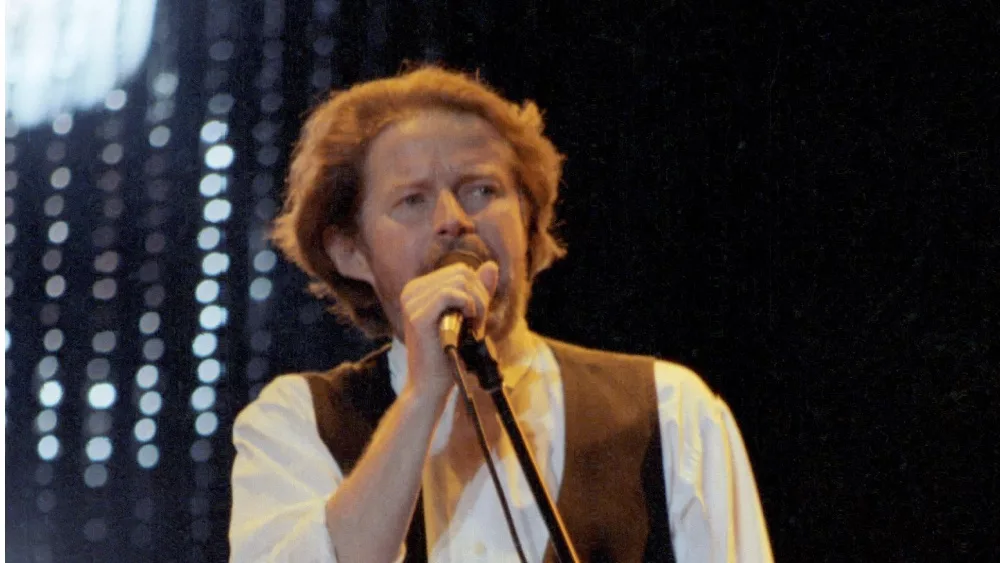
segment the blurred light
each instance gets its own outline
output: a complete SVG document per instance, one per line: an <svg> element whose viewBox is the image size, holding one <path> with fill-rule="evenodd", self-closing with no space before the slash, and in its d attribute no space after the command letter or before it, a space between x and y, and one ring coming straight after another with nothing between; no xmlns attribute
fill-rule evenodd
<svg viewBox="0 0 1000 563"><path fill-rule="evenodd" d="M221 372L221 364L215 359L206 359L199 364L198 371L199 380L205 383L213 383L219 379Z"/></svg>
<svg viewBox="0 0 1000 563"><path fill-rule="evenodd" d="M211 305L203 309L200 315L199 320L202 327L207 330L213 330L224 324L227 319L227 309L215 305Z"/></svg>
<svg viewBox="0 0 1000 563"><path fill-rule="evenodd" d="M176 90L178 83L178 78L175 74L164 72L159 73L153 81L153 90L159 95L164 97L173 95Z"/></svg>
<svg viewBox="0 0 1000 563"><path fill-rule="evenodd" d="M198 238L198 244L200 249L205 250L211 250L217 246L221 239L221 234L218 228L214 227L206 227L200 231Z"/></svg>
<svg viewBox="0 0 1000 563"><path fill-rule="evenodd" d="M209 100L208 108L211 113L218 114L223 114L228 112L233 107L234 99L229 93L218 93Z"/></svg>
<svg viewBox="0 0 1000 563"><path fill-rule="evenodd" d="M218 419L214 412L204 412L198 416L195 423L195 428L197 433L202 436L209 436L213 434L218 427Z"/></svg>
<svg viewBox="0 0 1000 563"><path fill-rule="evenodd" d="M147 416L152 416L158 413L162 406L162 397L157 391L151 391L143 394L139 402L140 411Z"/></svg>
<svg viewBox="0 0 1000 563"><path fill-rule="evenodd" d="M60 329L54 328L56 329L50 329L45 335L43 339L43 344L46 350L50 352L58 351L62 346L64 342L64 337L63 333Z"/></svg>
<svg viewBox="0 0 1000 563"><path fill-rule="evenodd" d="M211 456L212 452L211 443L206 439L199 439L194 442L190 450L190 454L193 460L197 462L203 462L208 460Z"/></svg>
<svg viewBox="0 0 1000 563"><path fill-rule="evenodd" d="M102 331L95 335L92 340L92 347L95 352L107 353L113 350L116 346L116 337L113 331Z"/></svg>
<svg viewBox="0 0 1000 563"><path fill-rule="evenodd" d="M91 461L105 461L111 456L113 448L109 438L103 436L99 436L89 440L86 446L86 454Z"/></svg>
<svg viewBox="0 0 1000 563"><path fill-rule="evenodd" d="M126 103L127 99L127 95L125 91L120 89L116 89L109 92L105 98L104 106L108 109L114 111L120 110Z"/></svg>
<svg viewBox="0 0 1000 563"><path fill-rule="evenodd" d="M272 283L270 279L262 277L258 277L252 282L249 289L249 293L252 299L256 301L262 301L266 299L270 296L272 289Z"/></svg>
<svg viewBox="0 0 1000 563"><path fill-rule="evenodd" d="M49 381L43 384L39 392L39 400L43 407L53 407L59 404L63 396L63 392L61 384L55 381Z"/></svg>
<svg viewBox="0 0 1000 563"><path fill-rule="evenodd" d="M41 459L46 461L54 459L59 454L59 441L54 435L46 435L39 440L37 448L38 454Z"/></svg>
<svg viewBox="0 0 1000 563"><path fill-rule="evenodd" d="M62 295L66 288L65 278L60 275L55 275L48 279L45 286L45 290L47 295L52 298L57 298Z"/></svg>
<svg viewBox="0 0 1000 563"><path fill-rule="evenodd" d="M159 375L157 366L146 364L139 369L136 374L136 384L141 388L148 389L156 385Z"/></svg>
<svg viewBox="0 0 1000 563"><path fill-rule="evenodd" d="M119 262L119 256L117 252L111 251L105 251L96 258L94 262L94 269L99 272L104 273L112 273L117 269Z"/></svg>
<svg viewBox="0 0 1000 563"><path fill-rule="evenodd" d="M152 130L149 135L149 144L153 147L159 148L164 146L168 143L171 136L171 132L169 128L163 125L159 125Z"/></svg>
<svg viewBox="0 0 1000 563"><path fill-rule="evenodd" d="M227 220L230 216L232 207L229 201L224 199L215 199L208 202L204 208L204 217L208 222L216 223Z"/></svg>
<svg viewBox="0 0 1000 563"><path fill-rule="evenodd" d="M137 454L137 461L141 467L149 469L154 467L157 465L159 457L159 450L154 444L146 444L140 448Z"/></svg>
<svg viewBox="0 0 1000 563"><path fill-rule="evenodd" d="M156 361L160 359L165 351L165 346L163 340L159 338L150 338L143 346L143 357L148 361Z"/></svg>
<svg viewBox="0 0 1000 563"><path fill-rule="evenodd" d="M90 108L103 101L108 108L115 110L125 106L125 91L112 89L128 80L141 66L149 47L156 8L156 0L120 0L97 2L8 2L5 19L7 108L16 123L23 127L30 127L47 120L58 119L69 112Z"/></svg>
<svg viewBox="0 0 1000 563"><path fill-rule="evenodd" d="M192 348L195 355L202 358L212 354L215 350L217 346L217 337L211 333L202 333L196 337L192 345Z"/></svg>
<svg viewBox="0 0 1000 563"><path fill-rule="evenodd" d="M72 129L73 123L73 118L71 114L63 113L55 117L52 124L53 132L58 135L65 135Z"/></svg>
<svg viewBox="0 0 1000 563"><path fill-rule="evenodd" d="M91 407L95 409L106 409L112 406L116 399L116 390L114 386L109 383L97 383L91 387L88 393L88 401Z"/></svg>
<svg viewBox="0 0 1000 563"><path fill-rule="evenodd" d="M228 270L229 264L229 255L217 252L212 252L205 256L202 262L202 269L205 274L211 276L217 275Z"/></svg>
<svg viewBox="0 0 1000 563"><path fill-rule="evenodd" d="M191 405L194 410L201 411L211 408L215 402L215 389L209 386L200 386L192 393L191 400Z"/></svg>
<svg viewBox="0 0 1000 563"><path fill-rule="evenodd" d="M264 250L256 254L253 262L255 270L259 272L264 273L271 271L276 264L277 258L275 253L270 250Z"/></svg>
<svg viewBox="0 0 1000 563"><path fill-rule="evenodd" d="M60 266L62 259L62 255L60 249L49 249L43 257L42 262L43 268L48 271L54 271Z"/></svg>
<svg viewBox="0 0 1000 563"><path fill-rule="evenodd" d="M160 315L156 312L145 312L140 319L139 324L140 331L144 334L149 335L155 333L158 329L160 325Z"/></svg>
<svg viewBox="0 0 1000 563"><path fill-rule="evenodd" d="M123 146L118 143L111 143L104 148L101 155L101 158L106 164L111 165L117 164L123 158Z"/></svg>
<svg viewBox="0 0 1000 563"><path fill-rule="evenodd" d="M134 434L137 440L141 442L148 442L155 436L156 430L156 424L151 418L143 418L137 422L134 428Z"/></svg>
<svg viewBox="0 0 1000 563"><path fill-rule="evenodd" d="M54 410L47 409L40 412L36 418L36 429L39 433L44 434L50 432L56 427L58 418Z"/></svg>
<svg viewBox="0 0 1000 563"><path fill-rule="evenodd" d="M228 127L227 123L216 120L205 122L200 132L201 140L207 144L212 144L221 141L228 133Z"/></svg>
<svg viewBox="0 0 1000 563"><path fill-rule="evenodd" d="M58 369L59 365L58 360L55 356L45 356L38 363L37 369L39 376L43 379L47 379L53 377Z"/></svg>
<svg viewBox="0 0 1000 563"><path fill-rule="evenodd" d="M10 246L16 239L17 231L15 225L6 222L5 227L5 246Z"/></svg>
<svg viewBox="0 0 1000 563"><path fill-rule="evenodd" d="M65 167L59 167L53 171L50 177L50 183L53 188L58 189L64 188L71 182L71 173L69 169Z"/></svg>
<svg viewBox="0 0 1000 563"><path fill-rule="evenodd" d="M67 223L63 221L58 221L51 225L48 232L48 239L54 244L61 244L66 240L69 234L69 228Z"/></svg>
<svg viewBox="0 0 1000 563"><path fill-rule="evenodd" d="M84 472L84 481L87 486L91 488L98 488L105 485L108 477L107 470L103 464L93 464L88 466Z"/></svg>
<svg viewBox="0 0 1000 563"><path fill-rule="evenodd" d="M232 164L235 155L233 150L230 146L223 144L213 146L206 151L204 159L205 165L212 169L219 170L227 168Z"/></svg>
<svg viewBox="0 0 1000 563"><path fill-rule="evenodd" d="M88 378L92 380L99 380L104 379L110 374L110 363L107 358L94 358L88 362L87 371Z"/></svg>
<svg viewBox="0 0 1000 563"><path fill-rule="evenodd" d="M95 298L103 300L109 300L115 296L117 289L117 285L115 280L111 278L105 278L94 283L92 291Z"/></svg>
<svg viewBox="0 0 1000 563"><path fill-rule="evenodd" d="M220 287L217 281L213 280L202 280L196 288L196 298L199 302L204 304L209 303L217 299L220 291Z"/></svg>
<svg viewBox="0 0 1000 563"><path fill-rule="evenodd" d="M226 178L218 174L211 173L204 176L201 181L199 187L201 194L207 197L213 197L224 191L226 184Z"/></svg>

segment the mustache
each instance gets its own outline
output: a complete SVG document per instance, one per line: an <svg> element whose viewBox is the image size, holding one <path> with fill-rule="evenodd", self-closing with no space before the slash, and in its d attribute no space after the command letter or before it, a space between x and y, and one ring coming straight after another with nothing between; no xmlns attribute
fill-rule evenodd
<svg viewBox="0 0 1000 563"><path fill-rule="evenodd" d="M454 253L459 253L474 257L476 262L483 263L490 261L498 261L479 236L468 235L448 240L446 244L440 245L435 245L421 270L421 276L447 265L455 262Z"/></svg>

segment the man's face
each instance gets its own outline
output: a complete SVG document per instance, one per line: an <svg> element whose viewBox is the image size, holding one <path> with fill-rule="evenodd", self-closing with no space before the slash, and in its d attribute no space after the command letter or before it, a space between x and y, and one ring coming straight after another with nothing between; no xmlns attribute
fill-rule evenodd
<svg viewBox="0 0 1000 563"><path fill-rule="evenodd" d="M356 241L356 271L354 276L372 285L396 334L402 336L399 297L404 286L413 278L432 272L441 258L452 248L476 249L498 263L500 276L487 324L487 335L501 341L524 315L529 291L527 279L527 233L521 199L513 174L514 151L489 123L477 116L439 111L423 112L391 126L379 134L370 145L364 167L365 191L359 217L360 235Z"/></svg>

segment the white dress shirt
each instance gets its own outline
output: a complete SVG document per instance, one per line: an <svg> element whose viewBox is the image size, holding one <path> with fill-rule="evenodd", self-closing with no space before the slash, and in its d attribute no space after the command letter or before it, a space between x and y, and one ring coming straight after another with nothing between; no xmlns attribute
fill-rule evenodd
<svg viewBox="0 0 1000 563"><path fill-rule="evenodd" d="M325 503L345 477L318 435L311 394L305 378L287 374L274 379L237 418L232 431L236 454L232 475L231 561L336 562L335 551L325 525ZM654 366L668 516L677 563L769 562L773 559L757 490L740 432L727 405L691 370L673 363L658 360ZM512 562L519 561L487 468L479 459L470 466L448 446L456 413L457 391L453 391L434 433L422 477L427 544L432 562ZM565 414L559 366L546 342L530 332L523 356L502 370L511 405L530 443L545 484L556 499L565 461ZM492 454L528 561L541 561L549 536L507 437L497 439ZM388 355L392 387L398 395L406 380L406 349L397 339ZM464 448L461 454L482 455Z"/></svg>

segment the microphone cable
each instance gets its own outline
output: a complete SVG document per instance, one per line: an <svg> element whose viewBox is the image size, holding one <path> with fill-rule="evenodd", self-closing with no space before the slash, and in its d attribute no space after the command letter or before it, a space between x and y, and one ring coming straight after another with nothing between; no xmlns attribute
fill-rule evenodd
<svg viewBox="0 0 1000 563"><path fill-rule="evenodd" d="M516 530L510 509L495 467L482 423L478 411L465 383L466 371L455 346L449 345L444 348L451 360L454 367L453 374L476 432L477 438L498 496L509 531L521 563L528 563Z"/></svg>

